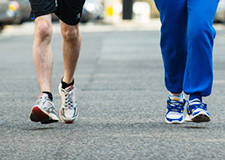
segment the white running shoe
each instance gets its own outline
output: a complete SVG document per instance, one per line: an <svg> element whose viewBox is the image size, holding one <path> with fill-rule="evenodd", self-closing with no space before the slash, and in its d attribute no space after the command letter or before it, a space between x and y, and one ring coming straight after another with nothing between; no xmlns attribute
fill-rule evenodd
<svg viewBox="0 0 225 160"><path fill-rule="evenodd" d="M61 107L59 112L60 118L64 123L73 123L77 118L79 113L76 100L75 93L75 87L74 85L70 85L70 86L64 89L63 90L62 85L60 82L59 87L59 93L61 97Z"/></svg>
<svg viewBox="0 0 225 160"><path fill-rule="evenodd" d="M39 99L36 102L36 103L33 107L31 111L30 116L31 121L37 122L41 122L42 124L46 124L56 122L59 120L56 114L55 108L53 102L51 101L46 93L42 93L39 95Z"/></svg>

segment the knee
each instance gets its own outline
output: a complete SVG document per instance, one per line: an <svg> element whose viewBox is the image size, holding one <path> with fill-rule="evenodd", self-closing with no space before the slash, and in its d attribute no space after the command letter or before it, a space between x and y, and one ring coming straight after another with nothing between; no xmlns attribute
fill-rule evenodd
<svg viewBox="0 0 225 160"><path fill-rule="evenodd" d="M40 40L49 39L51 38L52 33L52 29L51 25L46 22L40 22L39 24L38 22L35 26L35 36L39 38Z"/></svg>
<svg viewBox="0 0 225 160"><path fill-rule="evenodd" d="M188 32L187 36L188 35L190 40L195 41L199 41L201 39L209 39L211 40L215 38L215 31L213 27L208 23L199 23L201 24L196 23L195 25L191 25L191 28L190 26Z"/></svg>
<svg viewBox="0 0 225 160"><path fill-rule="evenodd" d="M63 39L67 41L74 41L80 38L80 36L78 28L74 27L69 27L64 30L62 32Z"/></svg>

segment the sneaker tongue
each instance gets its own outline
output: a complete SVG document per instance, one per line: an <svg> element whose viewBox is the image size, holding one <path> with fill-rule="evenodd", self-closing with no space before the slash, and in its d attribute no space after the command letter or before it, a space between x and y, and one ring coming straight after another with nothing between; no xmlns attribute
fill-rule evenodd
<svg viewBox="0 0 225 160"><path fill-rule="evenodd" d="M190 101L189 100L189 104L193 104L191 105L196 104L201 104L202 103L199 99L195 98L197 99L194 99Z"/></svg>
<svg viewBox="0 0 225 160"><path fill-rule="evenodd" d="M193 102L188 104L192 105L196 105L197 103L197 105L202 103L200 102Z"/></svg>
<svg viewBox="0 0 225 160"><path fill-rule="evenodd" d="M39 98L43 97L44 98L48 98L48 94L44 93L41 93L39 96Z"/></svg>
<svg viewBox="0 0 225 160"><path fill-rule="evenodd" d="M73 90L74 86L72 85L68 87L64 90L66 90L68 92L72 90Z"/></svg>
<svg viewBox="0 0 225 160"><path fill-rule="evenodd" d="M170 97L170 99L176 101L183 102L183 98L174 97Z"/></svg>
<svg viewBox="0 0 225 160"><path fill-rule="evenodd" d="M172 100L181 101L181 99L179 98L172 98L174 99Z"/></svg>

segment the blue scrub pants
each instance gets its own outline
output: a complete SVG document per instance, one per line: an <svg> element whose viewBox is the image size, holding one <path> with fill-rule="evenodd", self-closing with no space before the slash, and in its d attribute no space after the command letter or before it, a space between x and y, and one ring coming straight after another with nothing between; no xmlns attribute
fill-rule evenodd
<svg viewBox="0 0 225 160"><path fill-rule="evenodd" d="M201 96L207 96L211 94L213 79L212 54L214 39L216 34L215 30L212 25L217 8L219 0L155 0L156 5L160 13L160 19L162 24L161 29L161 42L160 42L165 71L165 83L166 87L170 92L175 93L180 93L183 91L187 94L193 95L198 94Z"/></svg>

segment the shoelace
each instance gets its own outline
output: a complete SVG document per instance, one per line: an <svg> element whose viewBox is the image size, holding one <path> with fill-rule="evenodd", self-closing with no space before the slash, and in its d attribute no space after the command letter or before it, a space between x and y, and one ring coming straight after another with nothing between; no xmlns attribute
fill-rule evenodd
<svg viewBox="0 0 225 160"><path fill-rule="evenodd" d="M41 106L45 108L43 109L56 113L53 103L52 104L51 100L47 100L46 97L43 96L39 98L36 102L36 104L43 105Z"/></svg>
<svg viewBox="0 0 225 160"><path fill-rule="evenodd" d="M36 104L44 104L46 100L44 97L40 97L36 102Z"/></svg>
<svg viewBox="0 0 225 160"><path fill-rule="evenodd" d="M182 102L174 100L168 99L170 100L167 100L168 107L167 105L167 107L169 111L181 112L184 108L184 105L186 101L184 99L184 102Z"/></svg>
<svg viewBox="0 0 225 160"><path fill-rule="evenodd" d="M67 91L69 92L65 91L64 94L65 92L65 108L68 109L74 108L73 107L74 103L73 105L73 99L75 99L74 95L72 91Z"/></svg>
<svg viewBox="0 0 225 160"><path fill-rule="evenodd" d="M188 112L190 115L192 111L193 112L195 109L199 108L205 110L207 110L207 104L205 104L199 101L199 103L189 104L188 108Z"/></svg>

